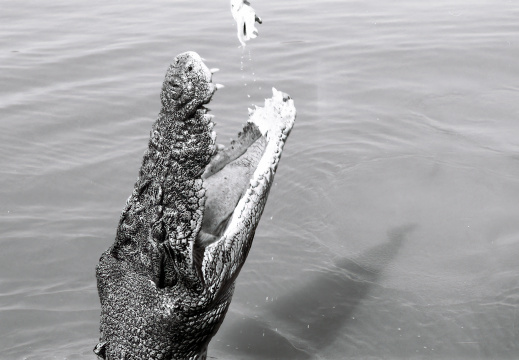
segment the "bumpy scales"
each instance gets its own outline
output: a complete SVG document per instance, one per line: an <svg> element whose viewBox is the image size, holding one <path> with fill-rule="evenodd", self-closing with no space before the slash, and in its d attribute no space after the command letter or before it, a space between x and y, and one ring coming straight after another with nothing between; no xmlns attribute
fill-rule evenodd
<svg viewBox="0 0 519 360"><path fill-rule="evenodd" d="M122 212L114 244L101 256L97 269L98 290L101 303L101 338L94 351L103 359L205 359L209 341L218 329L230 304L236 278L246 258L269 191L285 140L292 127L295 117L295 108L288 96L274 90L274 97L266 102L266 106L251 112L250 121L254 123L244 129L260 128L248 131L241 138L248 141L241 153L221 151L217 154L212 119L203 105L209 102L217 87L212 82L212 74L196 53L188 52L177 56L167 72L161 92L162 108L154 125L134 190ZM245 179L243 191L228 196L240 200L229 209L213 208L206 212L216 217L226 211L232 214L221 226L203 228L206 200L206 183L211 189L219 187L218 177L207 172L222 168L233 176ZM224 164L215 164L216 159L226 159Z"/></svg>

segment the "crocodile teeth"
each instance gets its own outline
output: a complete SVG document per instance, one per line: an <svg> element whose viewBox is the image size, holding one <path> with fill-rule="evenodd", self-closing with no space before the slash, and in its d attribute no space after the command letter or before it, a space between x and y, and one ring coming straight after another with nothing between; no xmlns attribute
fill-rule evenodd
<svg viewBox="0 0 519 360"><path fill-rule="evenodd" d="M215 84L215 86L217 90L225 87L223 86L225 85L220 84L216 83L218 84Z"/></svg>
<svg viewBox="0 0 519 360"><path fill-rule="evenodd" d="M279 91L273 87L272 89L273 95L273 97L272 98L277 100L280 101L283 99L283 95L281 91Z"/></svg>

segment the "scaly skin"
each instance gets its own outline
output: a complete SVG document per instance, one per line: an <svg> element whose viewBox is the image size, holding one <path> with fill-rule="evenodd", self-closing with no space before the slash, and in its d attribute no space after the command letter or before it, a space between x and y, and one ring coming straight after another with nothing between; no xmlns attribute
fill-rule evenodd
<svg viewBox="0 0 519 360"><path fill-rule="evenodd" d="M206 195L202 176L216 150L212 121L203 105L209 102L216 88L211 81L211 73L195 52L180 54L168 69L161 94L162 108L154 125L135 187L121 216L114 244L101 256L97 269L98 290L101 303L101 340L94 350L101 357L107 359L205 359L209 342L220 326L231 301L235 280L246 258L267 197L285 140L293 125L295 110L292 100L275 91L273 100L267 101L265 109L257 109L250 118L261 130L264 151L248 187L233 213L229 224L221 237L211 244L203 243L198 238L202 225Z"/></svg>

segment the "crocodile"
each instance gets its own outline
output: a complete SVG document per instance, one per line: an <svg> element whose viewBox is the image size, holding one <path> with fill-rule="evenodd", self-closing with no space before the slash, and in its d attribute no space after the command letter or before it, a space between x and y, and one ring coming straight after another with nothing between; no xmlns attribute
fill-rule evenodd
<svg viewBox="0 0 519 360"><path fill-rule="evenodd" d="M186 52L177 56L166 72L160 97L162 106L157 119L153 124L148 144L134 189L121 214L113 245L102 254L96 269L97 285L101 306L100 339L93 351L102 359L206 359L208 344L222 323L231 301L237 277L246 259L268 196L284 145L295 121L296 112L293 100L286 94L274 89L272 98L265 100L265 106L249 110L249 120L235 142L224 148L216 144L213 117L206 106L219 86L211 81L213 73L196 52Z"/></svg>

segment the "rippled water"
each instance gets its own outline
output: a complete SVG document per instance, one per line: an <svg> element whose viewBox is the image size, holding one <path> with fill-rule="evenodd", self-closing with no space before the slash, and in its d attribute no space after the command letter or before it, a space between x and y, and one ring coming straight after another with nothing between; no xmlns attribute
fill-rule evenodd
<svg viewBox="0 0 519 360"><path fill-rule="evenodd" d="M93 270L101 253L112 243L119 214L133 187L152 123L159 109L158 95L165 69L176 54L191 49L203 55L208 66L221 68L215 80L227 86L212 99L220 142L228 141L246 118L247 106L269 96L272 85L294 97L299 116L282 159L270 198L226 320L210 346L210 357L218 359L429 359L519 358L519 140L519 6L516 1L318 1L287 2L268 0L252 2L263 21L258 39L239 49L228 1L150 1L130 4L117 1L2 1L0 5L0 222L0 358L58 359L93 358L92 349L98 340L99 304Z"/></svg>

